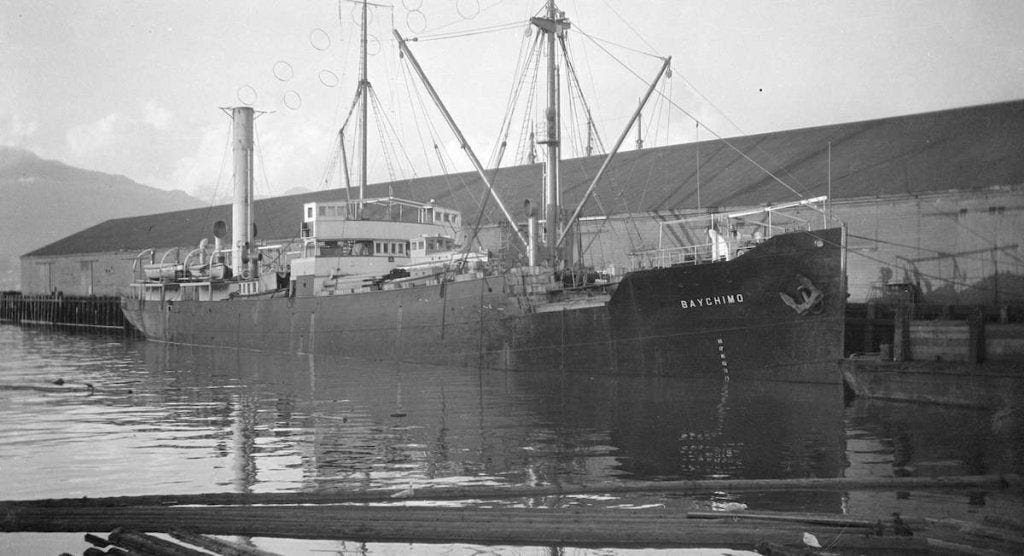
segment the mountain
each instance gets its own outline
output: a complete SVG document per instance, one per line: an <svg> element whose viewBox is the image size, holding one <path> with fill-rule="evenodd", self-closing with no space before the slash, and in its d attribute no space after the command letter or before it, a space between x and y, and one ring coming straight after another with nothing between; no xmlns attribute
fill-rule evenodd
<svg viewBox="0 0 1024 556"><path fill-rule="evenodd" d="M122 176L81 169L56 161L43 159L24 149L0 146L0 290L18 289L20 281L19 259L21 255L76 232L109 219L202 207L207 204L180 191L167 191L145 186Z"/></svg>

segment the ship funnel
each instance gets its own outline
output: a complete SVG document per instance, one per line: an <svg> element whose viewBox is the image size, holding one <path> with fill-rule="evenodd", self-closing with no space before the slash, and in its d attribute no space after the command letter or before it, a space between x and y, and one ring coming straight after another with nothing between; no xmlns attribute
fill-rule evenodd
<svg viewBox="0 0 1024 556"><path fill-rule="evenodd" d="M232 209L232 268L236 276L254 276L254 261L250 261L249 252L252 246L252 209L253 131L254 109L247 107L231 107L231 115L233 123L232 129L233 171L234 191Z"/></svg>
<svg viewBox="0 0 1024 556"><path fill-rule="evenodd" d="M213 229L213 233L215 240L214 248L215 250L215 257L220 261L221 256L220 252L223 248L223 241L226 237L227 233L227 225L223 220L219 220L214 223Z"/></svg>

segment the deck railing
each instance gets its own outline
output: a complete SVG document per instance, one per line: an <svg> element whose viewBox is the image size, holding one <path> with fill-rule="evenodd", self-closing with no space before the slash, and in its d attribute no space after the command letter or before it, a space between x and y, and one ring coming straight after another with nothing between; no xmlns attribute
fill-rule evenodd
<svg viewBox="0 0 1024 556"><path fill-rule="evenodd" d="M631 270L635 270L666 267L683 264L698 264L712 261L712 245L708 243L703 245L694 245L661 249L656 249L634 252L629 254Z"/></svg>

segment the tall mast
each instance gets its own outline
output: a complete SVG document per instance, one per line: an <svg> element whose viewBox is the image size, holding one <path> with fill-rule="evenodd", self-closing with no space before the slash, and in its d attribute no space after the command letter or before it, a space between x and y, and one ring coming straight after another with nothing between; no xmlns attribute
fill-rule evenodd
<svg viewBox="0 0 1024 556"><path fill-rule="evenodd" d="M532 17L530 22L546 34L547 50L547 83L546 134L538 143L547 145L547 158L545 162L545 183L544 192L546 229L545 240L552 266L560 266L563 258L560 249L556 248L560 231L559 180L560 145L560 124L558 100L558 73L556 63L556 39L571 25L556 8L554 0L548 0L546 18Z"/></svg>
<svg viewBox="0 0 1024 556"><path fill-rule="evenodd" d="M361 24L361 58L359 91L361 116L359 132L360 136L360 152L361 162L360 167L359 198L361 202L364 198L364 190L367 184L367 141L368 91L369 85L367 74L367 1L363 0Z"/></svg>

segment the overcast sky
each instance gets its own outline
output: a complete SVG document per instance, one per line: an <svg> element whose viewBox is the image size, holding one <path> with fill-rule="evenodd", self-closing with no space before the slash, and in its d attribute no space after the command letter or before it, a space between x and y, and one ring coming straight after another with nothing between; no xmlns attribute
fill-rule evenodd
<svg viewBox="0 0 1024 556"><path fill-rule="evenodd" d="M338 176L325 177L332 160L336 133L348 109L357 82L357 7L347 0L255 1L0 0L0 50L4 77L0 81L0 144L20 147L80 167L124 175L147 185L205 196L229 190L228 118L217 108L246 102L267 113L258 118L257 195L277 194L295 187L338 187ZM621 62L649 81L660 61L637 50L673 57L673 75L659 89L716 133L725 136L807 127L1024 98L1024 0L947 1L879 0L824 1L690 0L563 0L559 5L575 25L569 37L579 78L605 144L611 144L646 87ZM370 181L441 172L429 127L433 125L455 169L469 168L440 118L413 108L417 95L389 32L392 25L407 36L453 35L516 22L520 25L480 34L410 44L482 160L486 161L497 141L522 44L529 43L527 19L543 6L541 0L391 0L392 8L372 9L370 79L398 137L383 142L404 147L404 155L372 158ZM697 135L693 121L662 103L645 113L646 146L693 141ZM514 135L503 162L516 163L526 154ZM534 115L520 108L514 119L517 127ZM379 153L382 140L372 136L370 149Z"/></svg>

